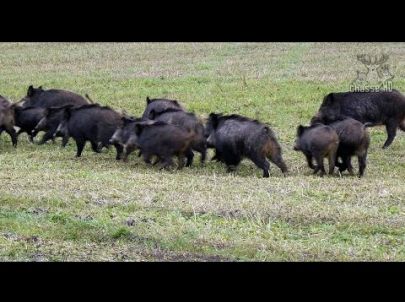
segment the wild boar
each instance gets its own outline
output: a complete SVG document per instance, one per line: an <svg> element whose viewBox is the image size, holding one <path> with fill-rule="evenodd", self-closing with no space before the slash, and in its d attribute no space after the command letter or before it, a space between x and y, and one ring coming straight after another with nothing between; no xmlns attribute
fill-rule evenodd
<svg viewBox="0 0 405 302"><path fill-rule="evenodd" d="M366 168L367 155L370 139L366 126L358 121L351 118L347 118L330 124L329 126L335 130L339 137L339 146L337 152L337 160L336 165L341 173L347 169L352 176L353 174L353 168L351 162L351 156L358 156L359 172L358 176L362 177Z"/></svg>
<svg viewBox="0 0 405 302"><path fill-rule="evenodd" d="M56 134L65 137L71 137L75 140L77 147L76 157L80 157L87 141L90 141L91 145L93 151L99 153L103 147L108 147L110 144L110 140L116 129L122 125L122 115L111 108L107 106L101 106L98 104L91 104L78 107L66 107L63 111L63 118L56 131ZM121 159L123 149L121 145L117 144L114 144L116 151L116 158L117 160Z"/></svg>
<svg viewBox="0 0 405 302"><path fill-rule="evenodd" d="M206 126L206 134L208 146L213 146L216 150L216 155L218 159L226 164L228 172L234 170L245 156L254 162L256 166L263 170L263 177L269 177L269 173L270 165L266 158L280 168L284 175L287 173L287 167L283 160L281 147L278 142L273 131L267 126L257 121L238 115L226 115L211 113Z"/></svg>
<svg viewBox="0 0 405 302"><path fill-rule="evenodd" d="M142 116L142 119L151 119L151 118L150 114L152 110L156 113L159 113L171 108L173 109L177 109L184 110L184 109L177 100L161 99L150 99L148 96L146 99L146 103L147 105Z"/></svg>
<svg viewBox="0 0 405 302"><path fill-rule="evenodd" d="M364 124L368 122L370 126L385 125L388 136L382 148L387 148L394 140L398 127L405 132L405 96L396 90L392 91L364 92L353 92L331 93L325 96L317 114L311 119L311 124L320 123L329 124L335 121L350 117Z"/></svg>
<svg viewBox="0 0 405 302"><path fill-rule="evenodd" d="M201 163L203 164L206 158L207 146L206 139L204 135L204 126L201 120L200 120L192 113L186 112L180 109L176 108L170 108L160 112L156 112L153 108L150 113L150 118L156 121L160 121L172 124L184 129L189 132L193 131L195 134L194 139L191 146L193 150L199 152L201 155ZM187 161L186 166L190 166L194 155L191 151L191 156L188 157Z"/></svg>
<svg viewBox="0 0 405 302"><path fill-rule="evenodd" d="M329 174L333 175L336 160L336 156L339 144L339 138L336 132L332 127L320 124L314 124L313 126L307 127L300 125L297 129L297 138L295 143L294 150L303 152L306 157L309 168L314 169L313 175L321 171L321 177L326 173L323 162L325 157L327 157L329 162ZM312 161L314 157L317 164L315 167Z"/></svg>

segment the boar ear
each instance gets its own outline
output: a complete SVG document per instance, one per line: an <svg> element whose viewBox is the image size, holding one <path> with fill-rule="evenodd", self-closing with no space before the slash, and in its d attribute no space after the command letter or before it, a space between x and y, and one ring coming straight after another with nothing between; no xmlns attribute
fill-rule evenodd
<svg viewBox="0 0 405 302"><path fill-rule="evenodd" d="M212 113L210 113L209 118L209 119L211 122L214 129L216 129L218 125L218 114Z"/></svg>
<svg viewBox="0 0 405 302"><path fill-rule="evenodd" d="M138 137L140 135L143 129L143 125L139 124L136 124L135 127L135 133Z"/></svg>
<svg viewBox="0 0 405 302"><path fill-rule="evenodd" d="M27 96L30 97L34 94L34 90L33 85L30 85L27 91Z"/></svg>
<svg viewBox="0 0 405 302"><path fill-rule="evenodd" d="M297 128L297 136L300 137L303 133L305 129L305 127L301 125L300 124Z"/></svg>
<svg viewBox="0 0 405 302"><path fill-rule="evenodd" d="M152 103L151 102L151 101L149 97L148 95L146 98L147 105L148 104Z"/></svg>
<svg viewBox="0 0 405 302"><path fill-rule="evenodd" d="M38 87L39 90L43 90L42 85Z"/></svg>
<svg viewBox="0 0 405 302"><path fill-rule="evenodd" d="M149 114L148 118L152 120L154 120L156 116L156 111L153 109L152 109Z"/></svg>
<svg viewBox="0 0 405 302"><path fill-rule="evenodd" d="M273 134L273 130L272 132L271 128L266 125L264 128L264 132L269 135L272 136Z"/></svg>
<svg viewBox="0 0 405 302"><path fill-rule="evenodd" d="M332 93L330 93L324 97L323 104L321 105L327 106L331 106L334 102L334 94Z"/></svg>

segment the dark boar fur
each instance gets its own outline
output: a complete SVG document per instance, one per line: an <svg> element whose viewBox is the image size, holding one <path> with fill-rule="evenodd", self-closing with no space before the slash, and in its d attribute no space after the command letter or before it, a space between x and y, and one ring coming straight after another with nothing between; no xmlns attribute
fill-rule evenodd
<svg viewBox="0 0 405 302"><path fill-rule="evenodd" d="M112 144L118 144L124 148L128 141L131 137L133 135L135 135L135 127L136 123L138 123L142 122L142 118L128 117L122 117L122 125L116 129L116 130L110 140L111 145ZM123 157L122 158L125 163L128 159L128 157L136 148L136 146L132 145L126 147L123 153Z"/></svg>
<svg viewBox="0 0 405 302"><path fill-rule="evenodd" d="M10 135L12 142L12 144L15 148L17 145L17 134L14 128L15 124L15 108L17 105L16 103L14 104L7 100L7 99L0 95L0 134L4 131L5 131Z"/></svg>
<svg viewBox="0 0 405 302"><path fill-rule="evenodd" d="M25 107L25 108L16 105L15 110L15 125L20 128L17 134L18 135L25 132L28 136L31 143L32 143L35 136L36 136L37 132L33 131L39 122L45 115L46 108L34 107Z"/></svg>
<svg viewBox="0 0 405 302"><path fill-rule="evenodd" d="M159 121L153 122L147 122L135 123L135 132L127 142L124 149L131 148L138 148L141 150L144 161L149 164L151 163L151 159L154 155L161 163L162 168L167 168L173 165L172 156L178 156L178 168L181 169L184 165L184 159L191 150L191 145L193 141L195 134L193 131L189 132L177 126Z"/></svg>
<svg viewBox="0 0 405 302"><path fill-rule="evenodd" d="M160 112L156 112L153 108L150 113L150 117L152 120L164 122L175 125L189 132L193 131L195 134L194 139L191 146L192 150L199 152L201 155L201 163L203 164L205 161L207 149L207 145L206 140L204 133L204 126L201 120L200 120L192 113L186 112L180 109L176 108L171 108ZM186 166L191 166L194 155L192 151L187 157L187 161Z"/></svg>
<svg viewBox="0 0 405 302"><path fill-rule="evenodd" d="M41 107L45 108L52 107L61 107L66 105L70 105L79 106L89 104L87 100L81 96L75 93L66 90L54 89L44 90L41 86L35 89L31 84L27 91L27 95L19 102L23 102L23 107Z"/></svg>
<svg viewBox="0 0 405 302"><path fill-rule="evenodd" d="M336 160L336 156L339 144L339 138L336 132L332 127L320 124L316 124L309 127L305 127L301 125L297 127L297 138L295 143L294 150L303 152L306 157L308 165L311 169L314 169L314 174L321 170L321 177L326 173L323 162L325 157L328 157L329 165L329 174L333 175ZM315 167L312 161L314 157L317 164Z"/></svg>
<svg viewBox="0 0 405 302"><path fill-rule="evenodd" d="M152 110L156 113L155 114L159 113L171 108L174 109L184 110L183 108L177 100L161 99L150 99L148 96L146 99L146 105L147 105L144 112L142 116L142 119L151 119L151 118L150 114Z"/></svg>
<svg viewBox="0 0 405 302"><path fill-rule="evenodd" d="M122 125L122 115L109 107L96 104L91 104L78 107L66 107L63 111L63 117L62 121L58 127L56 133L64 137L71 137L75 140L77 147L76 157L80 157L87 141L90 141L91 145L93 151L99 153L101 148L110 146L109 141L116 129ZM119 160L122 155L122 147L118 144L114 144L116 151L116 159Z"/></svg>
<svg viewBox="0 0 405 302"><path fill-rule="evenodd" d="M32 135L36 136L39 131L46 131L39 143L40 145L45 143L50 140L54 140L55 137L62 137L62 147L65 147L68 142L68 136L64 136L59 133L56 133L57 128L62 121L64 117L64 113L65 109L74 107L72 105L64 105L66 106L44 108L43 116L35 127L33 131L32 130Z"/></svg>
<svg viewBox="0 0 405 302"><path fill-rule="evenodd" d="M405 132L405 97L397 90L392 91L368 92L354 92L332 93L326 95L321 105L317 114L311 119L311 124L318 123L329 124L335 121L350 117L364 124L369 122L369 126L385 125L388 136L382 148L387 148L393 142L398 127Z"/></svg>
<svg viewBox="0 0 405 302"><path fill-rule="evenodd" d="M238 115L231 115L225 116L221 114L210 113L206 128L207 145L215 147L217 159L225 163L229 172L236 168L244 157L246 157L253 161L256 165L263 170L263 177L269 177L269 173L270 165L266 158L280 168L283 174L287 173L287 168L282 158L281 148L272 130L267 126L257 121Z"/></svg>
<svg viewBox="0 0 405 302"><path fill-rule="evenodd" d="M366 166L367 155L370 139L366 126L358 121L350 118L349 118L329 124L335 130L339 137L339 146L337 152L337 158L336 165L341 173L347 169L352 176L353 174L353 168L351 162L351 156L358 156L359 172L358 177L363 177Z"/></svg>

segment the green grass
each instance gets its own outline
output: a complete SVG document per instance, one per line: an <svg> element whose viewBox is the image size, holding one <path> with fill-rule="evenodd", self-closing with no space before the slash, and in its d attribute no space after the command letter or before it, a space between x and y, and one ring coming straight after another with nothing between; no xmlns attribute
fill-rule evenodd
<svg viewBox="0 0 405 302"><path fill-rule="evenodd" d="M40 146L29 144L26 135L20 135L18 149L13 149L8 135L0 136L0 260L5 261L405 261L405 134L401 131L388 151L380 149L386 138L384 127L372 128L367 171L363 179L346 175L320 178L311 174L303 155L292 150L297 124L306 124L318 108L324 95L333 91L347 91L357 69L362 68L356 60L356 54L380 51L388 52L395 75L393 87L405 93L404 44L327 43L79 43L0 43L1 94L15 101L23 98L29 85L71 90L118 109L139 116L144 109L146 96L176 98L188 109L205 118L211 112L237 113L269 123L277 134L290 174L284 178L278 168L271 164L270 179L261 179L261 172L248 160L243 161L236 173L227 174L222 163L209 162L201 168L197 154L193 167L177 171L163 171L148 167L134 154L127 164L115 161L113 149L95 155L87 145L82 158L76 160L73 140L62 150L59 143Z"/></svg>

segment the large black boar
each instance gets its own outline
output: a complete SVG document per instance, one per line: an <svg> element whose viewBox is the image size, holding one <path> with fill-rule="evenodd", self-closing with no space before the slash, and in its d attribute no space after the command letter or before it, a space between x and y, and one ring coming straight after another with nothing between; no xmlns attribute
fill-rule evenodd
<svg viewBox="0 0 405 302"><path fill-rule="evenodd" d="M329 125L331 127L335 130L339 137L339 146L337 152L337 157L336 166L338 166L341 173L347 169L352 176L353 174L353 168L351 164L351 157L356 155L358 157L359 171L359 177L363 176L366 166L367 155L370 139L366 126L356 120L349 118L335 122ZM338 160L341 159L341 162Z"/></svg>
<svg viewBox="0 0 405 302"><path fill-rule="evenodd" d="M0 96L0 134L4 131L5 131L10 135L12 142L12 144L15 148L17 145L17 134L14 128L15 124L15 110L16 104L12 103L2 96Z"/></svg>
<svg viewBox="0 0 405 302"><path fill-rule="evenodd" d="M331 127L320 124L316 124L309 127L305 127L301 125L297 127L297 138L295 143L294 150L303 152L306 157L309 167L314 170L314 174L321 170L321 177L326 173L323 162L325 157L328 157L329 165L329 174L333 175L336 160L336 156L339 144L339 138L335 130ZM318 166L314 166L312 161L314 157Z"/></svg>
<svg viewBox="0 0 405 302"><path fill-rule="evenodd" d="M66 107L63 112L63 119L55 133L64 137L68 136L73 138L76 141L77 149L76 157L80 157L85 145L87 141L90 141L93 151L99 153L101 148L110 146L110 140L116 129L122 125L122 115L111 108L106 106L101 106L98 104L91 104L78 107ZM116 158L117 160L121 159L123 148L118 144L114 144L116 151Z"/></svg>
<svg viewBox="0 0 405 302"><path fill-rule="evenodd" d="M284 174L287 172L287 168L282 158L281 148L272 130L267 126L257 121L238 115L231 115L225 116L221 114L210 113L206 129L207 144L216 148L216 157L226 164L229 172L236 168L244 157L246 157L253 161L256 165L263 170L263 177L269 177L269 171L270 165L266 158L279 167Z"/></svg>
<svg viewBox="0 0 405 302"><path fill-rule="evenodd" d="M388 136L382 148L387 148L393 142L398 127L405 132L405 97L397 90L392 91L368 92L354 92L332 93L326 95L321 105L317 114L311 119L311 124L319 123L328 124L340 119L350 117L359 121L364 124L369 123L374 126L377 125L385 125Z"/></svg>
<svg viewBox="0 0 405 302"><path fill-rule="evenodd" d="M27 95L19 101L23 103L22 107L41 107L45 108L54 107L61 107L66 105L70 105L79 106L89 104L87 100L81 96L75 93L69 91L57 89L52 89L46 90L42 89L42 86L35 88L31 85L27 91Z"/></svg>
<svg viewBox="0 0 405 302"><path fill-rule="evenodd" d="M128 148L139 148L141 151L145 162L150 164L153 156L157 156L157 160L161 162L162 168L167 168L173 165L172 156L178 156L178 168L181 169L184 165L184 159L191 151L191 147L195 134L194 132L189 132L177 126L158 121L147 122L135 123L135 132L126 143L124 150Z"/></svg>
<svg viewBox="0 0 405 302"><path fill-rule="evenodd" d="M40 145L45 143L50 140L54 140L55 136L61 136L61 134L57 134L56 131L59 125L62 121L64 117L64 113L65 109L74 107L71 105L67 105L60 107L55 107L43 108L44 110L43 116L35 127L31 134L35 137L39 131L46 131L39 143ZM62 143L62 147L65 147L68 142L68 136L63 136Z"/></svg>
<svg viewBox="0 0 405 302"><path fill-rule="evenodd" d="M15 110L15 125L20 128L17 134L18 136L25 131L28 135L30 142L33 142L34 137L36 136L37 132L33 132L33 131L40 121L45 115L46 108L34 107L28 107L24 108L16 105Z"/></svg>
<svg viewBox="0 0 405 302"><path fill-rule="evenodd" d="M189 132L193 131L195 134L194 139L191 146L193 151L194 150L201 154L201 163L205 162L207 147L206 139L204 133L204 126L202 122L193 113L189 113L177 108L171 108L157 113L154 109L151 110L150 115L150 119L157 121L165 122L171 124L175 125ZM187 161L186 166L191 166L194 154L191 152L187 157Z"/></svg>
<svg viewBox="0 0 405 302"><path fill-rule="evenodd" d="M142 116L142 119L151 119L151 118L150 114L152 110L156 113L159 113L171 108L174 109L184 110L177 100L161 99L151 99L147 96L146 101L147 105L144 112Z"/></svg>

